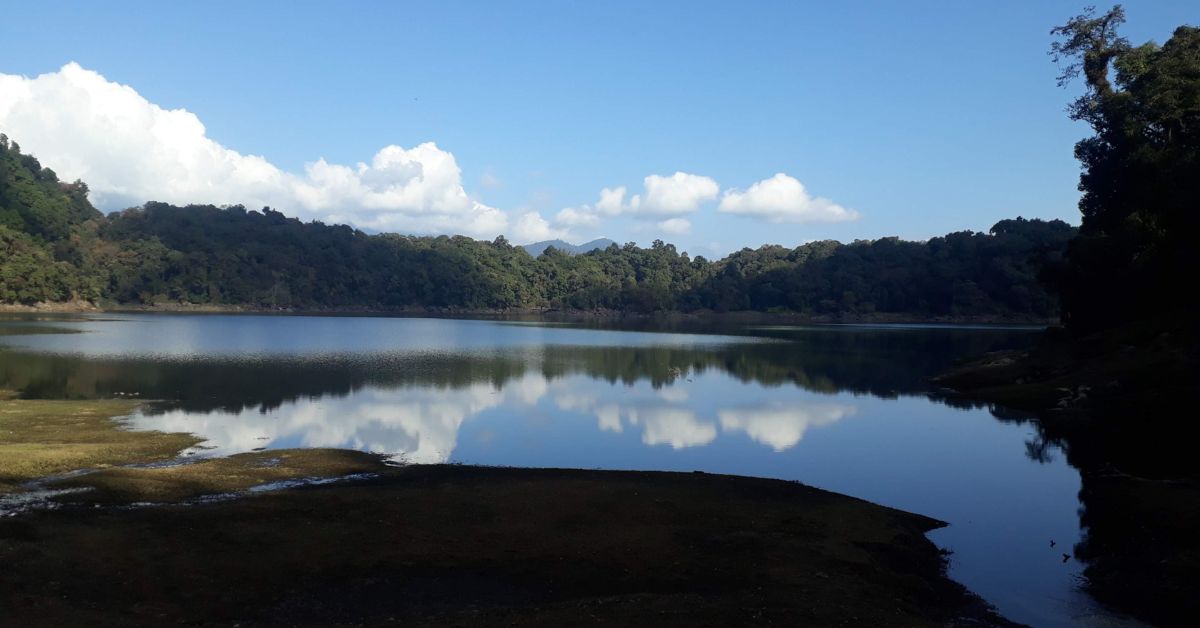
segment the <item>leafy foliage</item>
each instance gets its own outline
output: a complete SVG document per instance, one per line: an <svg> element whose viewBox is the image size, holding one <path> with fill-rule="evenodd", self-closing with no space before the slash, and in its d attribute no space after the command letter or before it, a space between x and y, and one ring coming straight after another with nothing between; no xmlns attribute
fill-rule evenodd
<svg viewBox="0 0 1200 628"><path fill-rule="evenodd" d="M15 232L5 226L0 226L0 302L31 304L46 301L65 301L70 299L79 287L76 269L68 263L55 261L48 250L27 234Z"/></svg>
<svg viewBox="0 0 1200 628"><path fill-rule="evenodd" d="M1162 47L1152 42L1135 47L1115 32L1125 16L1119 5L1098 18L1090 10L1051 31L1062 38L1050 49L1056 60L1069 62L1060 80L1064 82L1083 74L1087 91L1068 108L1071 118L1089 123L1095 134L1076 143L1075 153L1082 166L1080 181L1082 222L1079 238L1071 243L1065 264L1056 273L1063 304L1063 317L1068 326L1084 332L1173 311L1193 311L1197 304L1196 292L1178 287L1197 271L1197 249L1190 241L1198 228L1200 192L1200 27L1180 26Z"/></svg>
<svg viewBox="0 0 1200 628"><path fill-rule="evenodd" d="M998 222L989 234L957 232L922 243L888 238L845 245L829 241L812 243L790 250L776 246L738 252L718 264L719 270L702 292L702 303L715 309L785 310L819 314L910 313L924 315L1018 315L1051 316L1056 310L1056 301L1037 280L1042 264L1059 258L1066 243L1075 231L1063 222L1017 219Z"/></svg>
<svg viewBox="0 0 1200 628"><path fill-rule="evenodd" d="M0 224L15 231L27 233L42 241L63 240L69 236L71 226L101 215L87 200L88 187L80 181L71 184L62 183L52 170L42 167L33 156L22 154L17 144L0 133Z"/></svg>
<svg viewBox="0 0 1200 628"><path fill-rule="evenodd" d="M919 316L976 315L1053 316L1057 305L1037 279L1041 262L1059 258L1074 230L1065 223L1018 219L999 222L989 234L962 232L924 242L907 242L892 238L843 245L834 241L815 242L792 249L774 245L740 251L716 263L656 240L648 249L628 243L574 255L552 246L536 257L501 237L489 243L459 236L419 237L390 234L370 235L346 226L305 223L268 208L253 212L242 207L176 206L153 202L104 217L87 203L84 184L64 185L13 144L4 143L3 214L11 222L4 228L0 269L4 280L0 301L27 303L75 298L137 304L176 303L250 306L268 308L400 309L425 307L463 309L555 308L649 312L673 310L774 310L826 315L888 313Z"/></svg>

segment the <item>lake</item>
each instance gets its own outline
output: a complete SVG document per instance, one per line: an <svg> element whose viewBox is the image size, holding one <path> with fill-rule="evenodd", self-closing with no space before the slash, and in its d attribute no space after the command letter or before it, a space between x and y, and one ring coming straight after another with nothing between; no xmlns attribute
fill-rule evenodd
<svg viewBox="0 0 1200 628"><path fill-rule="evenodd" d="M1080 540L1079 474L1055 446L1041 442L1025 417L1000 409L949 402L932 392L927 379L961 358L1032 343L1038 329L994 326L772 326L685 324L619 329L611 326L494 320L311 316L105 314L80 316L7 316L0 319L0 387L33 398L133 397L154 401L128 419L132 428L196 433L206 440L186 457L221 456L266 448L337 447L383 452L405 462L714 472L794 480L950 522L929 536L951 553L949 574L1014 620L1040 626L1111 625L1118 621L1077 589L1083 565L1062 556Z"/></svg>

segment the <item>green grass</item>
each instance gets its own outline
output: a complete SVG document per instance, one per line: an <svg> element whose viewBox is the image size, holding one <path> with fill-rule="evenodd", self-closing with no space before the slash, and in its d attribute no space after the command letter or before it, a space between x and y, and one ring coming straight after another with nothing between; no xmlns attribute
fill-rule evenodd
<svg viewBox="0 0 1200 628"><path fill-rule="evenodd" d="M0 491L16 490L21 483L50 475L81 469L92 469L170 459L182 450L199 442L195 435L123 430L118 419L131 413L138 402L121 400L97 400L77 401L15 399L11 393L0 391Z"/></svg>
<svg viewBox="0 0 1200 628"><path fill-rule="evenodd" d="M381 472L391 469L383 456L350 450L330 449L294 449L245 453L223 458L216 458L175 466L152 468L112 468L53 482L54 487L86 487L94 490L62 497L94 503L125 503L139 501L174 502L206 495L238 492L266 483L313 477L338 477L358 473Z"/></svg>
<svg viewBox="0 0 1200 628"><path fill-rule="evenodd" d="M380 472L389 468L381 456L348 450L322 449L287 450L249 453L169 467L149 468L127 466L171 459L201 440L190 434L124 430L119 419L133 412L139 402L124 400L27 400L14 398L11 393L0 391L0 492L16 491L26 482L84 468L92 472L51 482L59 487L85 487L94 489L77 497L90 502L119 503L137 501L172 502L209 494L239 492L263 483L310 477L334 477L357 473Z"/></svg>

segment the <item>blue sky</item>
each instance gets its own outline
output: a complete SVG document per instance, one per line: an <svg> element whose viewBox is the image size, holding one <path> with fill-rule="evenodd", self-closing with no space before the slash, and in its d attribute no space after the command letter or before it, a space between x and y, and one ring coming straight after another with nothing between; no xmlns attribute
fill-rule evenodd
<svg viewBox="0 0 1200 628"><path fill-rule="evenodd" d="M821 238L929 237L960 229L985 230L998 219L1019 215L1077 221L1073 143L1087 131L1066 119L1063 108L1076 92L1056 87L1048 30L1081 10L1077 1L965 2L544 2L334 3L330 2L10 3L0 24L0 73L15 92L72 61L97 76L31 88L25 104L43 113L0 117L0 128L64 176L83 175L107 209L189 192L204 202L269 202L293 216L351 221L372 229L465 232L481 237L498 228L515 240L543 233L647 242L659 236L697 254L713 255L766 242L790 245ZM265 174L234 158L237 175L216 167L209 180L173 183L159 171L151 181L136 179L146 154L173 150L163 142L198 142L188 125L140 141L112 118L142 102L166 110L185 109L203 124L202 138L239 156L260 156L274 168ZM1194 1L1125 2L1129 21L1123 32L1133 41L1165 40L1176 25L1200 21ZM748 188L781 172L804 185L791 213L770 206L791 196L745 194ZM438 178L439 187L401 190L419 165L429 174L449 154L462 175ZM627 187L625 201L604 212L598 202L602 188ZM684 196L656 196L643 180L652 174ZM555 219L568 206L590 217L569 226ZM372 170L354 172L388 145L398 147ZM303 175L319 158L346 169ZM116 84L132 87L138 98L116 94ZM111 109L85 109L111 95ZM740 198L717 211L730 190ZM154 115L127 123L153 125ZM413 149L434 141L438 151ZM695 179L668 179L678 171Z"/></svg>

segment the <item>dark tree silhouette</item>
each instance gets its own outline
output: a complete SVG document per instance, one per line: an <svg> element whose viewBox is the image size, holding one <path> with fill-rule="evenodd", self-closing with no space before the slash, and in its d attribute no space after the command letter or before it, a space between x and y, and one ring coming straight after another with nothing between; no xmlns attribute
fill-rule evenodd
<svg viewBox="0 0 1200 628"><path fill-rule="evenodd" d="M1050 32L1060 38L1049 51L1056 61L1067 63L1059 79L1062 85L1083 74L1086 92L1068 107L1071 118L1089 123L1095 134L1076 143L1075 154L1083 167L1079 184L1082 221L1079 237L1070 245L1066 264L1057 272L1064 322L1072 329L1086 332L1167 313L1194 311L1197 301L1196 291L1185 287L1197 269L1197 247L1192 243L1198 226L1200 194L1200 28L1181 25L1162 47L1152 42L1134 47L1116 33L1126 16L1119 5L1099 17L1091 9Z"/></svg>

